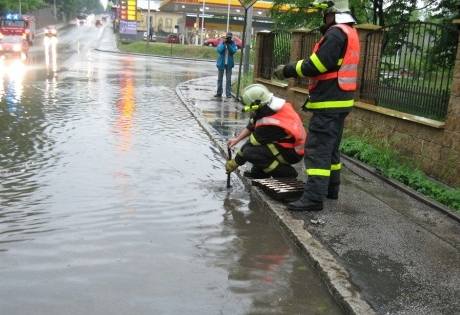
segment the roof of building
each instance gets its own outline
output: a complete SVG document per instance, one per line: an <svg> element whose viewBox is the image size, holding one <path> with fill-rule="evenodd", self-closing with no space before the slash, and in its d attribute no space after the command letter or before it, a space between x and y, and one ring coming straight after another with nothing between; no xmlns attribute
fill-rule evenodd
<svg viewBox="0 0 460 315"><path fill-rule="evenodd" d="M158 10L162 1L152 0L137 0L137 8L140 9L144 10L148 10L149 4L150 1L150 9L153 10Z"/></svg>
<svg viewBox="0 0 460 315"><path fill-rule="evenodd" d="M160 8L166 5L174 3L181 4L196 4L194 5L206 3L204 4L206 5L215 5L228 6L229 3L231 5L229 6L238 7L242 7L241 3L237 0L163 0L162 2L161 0ZM258 1L252 6L256 9L271 9L273 6L273 2L267 1Z"/></svg>

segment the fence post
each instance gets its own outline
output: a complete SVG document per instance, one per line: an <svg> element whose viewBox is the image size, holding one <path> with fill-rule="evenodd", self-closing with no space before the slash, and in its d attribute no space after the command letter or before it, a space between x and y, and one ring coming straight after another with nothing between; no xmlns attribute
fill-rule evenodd
<svg viewBox="0 0 460 315"><path fill-rule="evenodd" d="M456 133L456 139L460 140L460 19L452 21L457 27L458 31L457 52L453 72L453 77L452 81L451 90L446 119L445 130L451 132ZM457 142L457 149L460 155L460 146Z"/></svg>
<svg viewBox="0 0 460 315"><path fill-rule="evenodd" d="M360 24L355 27L358 32L360 44L360 61L358 67L358 71L357 92L355 98L360 100L361 96L361 88L364 79L363 72L364 67L366 66L366 73L370 73L371 77L374 76L379 76L378 71L381 48L381 40L384 36L380 37L380 41L376 41L372 42L372 45L377 45L371 49L366 49L368 34L375 32L381 29L381 26L370 24ZM368 55L368 51L377 52L372 55Z"/></svg>
<svg viewBox="0 0 460 315"><path fill-rule="evenodd" d="M305 30L292 30L291 47L290 62L292 63L297 61L301 59L302 57L301 55L303 39L304 34L306 34L310 31L307 29L303 29Z"/></svg>
<svg viewBox="0 0 460 315"><path fill-rule="evenodd" d="M299 29L297 30L292 30L291 45L291 49L289 62L294 63L301 59L302 59L302 46L304 43L304 38L309 30L307 29ZM298 79L296 78L289 78L288 81L287 99L295 104L296 94L292 88L296 87Z"/></svg>
<svg viewBox="0 0 460 315"><path fill-rule="evenodd" d="M305 43L304 37L309 35L307 35L310 30L308 29L303 29L299 30L296 30L292 31L290 62L290 63L294 63L304 58L304 56L302 56L302 47ZM289 87L290 88L294 87L298 85L297 83L298 79L294 78L288 79Z"/></svg>
<svg viewBox="0 0 460 315"><path fill-rule="evenodd" d="M264 36L264 32L258 32L256 35L256 39L254 57L254 69L253 78L257 78L260 77L260 66L261 56L262 50L261 52L261 47L263 47Z"/></svg>

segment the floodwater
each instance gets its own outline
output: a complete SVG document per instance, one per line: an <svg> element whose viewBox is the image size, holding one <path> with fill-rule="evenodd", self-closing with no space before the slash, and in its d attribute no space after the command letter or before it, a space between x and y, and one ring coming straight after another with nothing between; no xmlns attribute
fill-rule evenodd
<svg viewBox="0 0 460 315"><path fill-rule="evenodd" d="M179 82L216 73L213 64L117 55L93 51L101 43L113 44L112 31L85 26L80 28L69 28L60 32L55 56L46 56L39 41L34 48L32 63L25 66L5 64L1 75L0 94L0 293L0 314L337 314L341 313L311 268L263 211L252 204L241 183L235 182L231 192L227 191L222 156L176 96L175 87Z"/></svg>

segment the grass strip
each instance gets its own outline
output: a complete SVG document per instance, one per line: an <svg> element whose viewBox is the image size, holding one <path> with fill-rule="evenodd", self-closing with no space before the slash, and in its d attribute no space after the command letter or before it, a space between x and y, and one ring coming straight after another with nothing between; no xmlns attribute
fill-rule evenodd
<svg viewBox="0 0 460 315"><path fill-rule="evenodd" d="M460 188L452 188L444 185L431 179L425 174L415 167L411 166L409 162L403 160L395 151L390 148L389 144L376 143L371 140L363 139L355 136L351 136L343 139L341 146L341 151L349 156L357 159L375 168L389 178L394 179L412 188L420 193L437 201L460 213Z"/></svg>
<svg viewBox="0 0 460 315"><path fill-rule="evenodd" d="M242 72L240 83L240 94L238 95L241 95L244 89L244 88L253 83L254 79L253 69L251 68L249 72L245 74ZM237 90L238 81L237 78L232 85L232 92L236 94ZM235 67L236 71L236 78L238 77L238 69L239 68Z"/></svg>
<svg viewBox="0 0 460 315"><path fill-rule="evenodd" d="M217 60L218 55L215 47L174 44L154 42L155 43L148 43L144 41L136 41L129 43L123 43L119 41L118 44L118 48L123 52L147 54L160 56L175 57L195 59ZM238 51L234 56L235 68L239 63L241 53ZM253 52L251 51L250 60L253 60Z"/></svg>

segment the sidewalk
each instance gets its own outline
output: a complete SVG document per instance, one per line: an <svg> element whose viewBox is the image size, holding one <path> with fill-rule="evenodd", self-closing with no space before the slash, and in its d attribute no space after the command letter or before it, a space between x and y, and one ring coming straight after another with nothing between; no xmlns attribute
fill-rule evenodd
<svg viewBox="0 0 460 315"><path fill-rule="evenodd" d="M460 314L460 224L452 219L394 188L369 172L349 163L344 163L341 194L339 201L326 200L324 210L319 213L291 213L281 204L266 197L257 188L250 188L255 199L267 206L267 211L275 217L313 263L340 304L351 314L373 314L368 305L378 314ZM225 140L246 125L248 116L242 115L235 100L218 101L211 98L215 91L216 77L209 77L185 82L177 87L176 92L213 140L225 152ZM320 218L325 224L315 225L310 221Z"/></svg>

